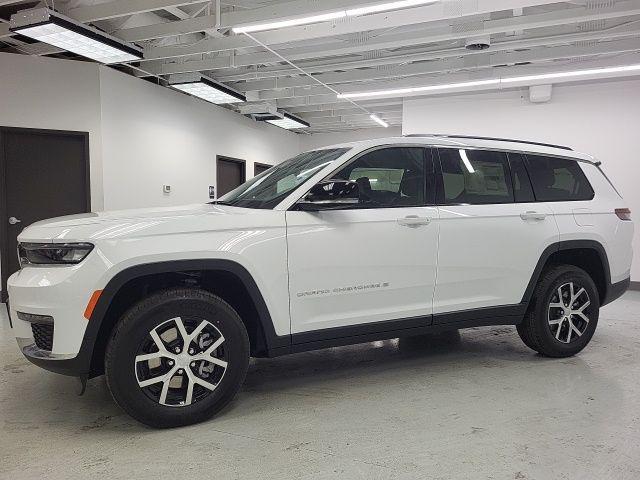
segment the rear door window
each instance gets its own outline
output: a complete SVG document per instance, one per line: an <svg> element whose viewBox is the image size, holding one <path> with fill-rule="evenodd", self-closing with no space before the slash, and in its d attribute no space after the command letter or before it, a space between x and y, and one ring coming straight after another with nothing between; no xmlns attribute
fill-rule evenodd
<svg viewBox="0 0 640 480"><path fill-rule="evenodd" d="M467 149L439 148L439 152L442 174L441 181L443 186L439 190L439 204L489 204L512 203L514 199L511 176L506 153L495 151Z"/></svg>
<svg viewBox="0 0 640 480"><path fill-rule="evenodd" d="M527 154L528 169L537 201L570 201L591 200L594 196L594 192L579 164L576 160L567 159L555 157Z"/></svg>

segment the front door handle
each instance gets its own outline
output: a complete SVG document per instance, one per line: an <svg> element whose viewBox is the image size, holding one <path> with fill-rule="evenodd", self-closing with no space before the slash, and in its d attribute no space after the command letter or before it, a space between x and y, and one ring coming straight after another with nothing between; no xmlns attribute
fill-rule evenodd
<svg viewBox="0 0 640 480"><path fill-rule="evenodd" d="M22 222L18 219L17 218L12 216L8 219L8 223L11 225L15 225Z"/></svg>
<svg viewBox="0 0 640 480"><path fill-rule="evenodd" d="M427 217L420 217L416 215L410 215L403 218L398 219L397 222L399 225L414 228L427 225L430 223L431 219Z"/></svg>
<svg viewBox="0 0 640 480"><path fill-rule="evenodd" d="M547 215L548 214L540 212L532 211L527 211L525 212L520 214L521 219L525 221L529 220L533 220L540 221L545 219Z"/></svg>

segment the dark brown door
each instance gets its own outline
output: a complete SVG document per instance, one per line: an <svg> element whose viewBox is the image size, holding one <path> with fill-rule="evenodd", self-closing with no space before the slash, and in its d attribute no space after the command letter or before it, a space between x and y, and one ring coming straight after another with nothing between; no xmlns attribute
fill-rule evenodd
<svg viewBox="0 0 640 480"><path fill-rule="evenodd" d="M227 157L219 156L217 158L217 183L218 199L242 184L246 182L246 165L244 161Z"/></svg>
<svg viewBox="0 0 640 480"><path fill-rule="evenodd" d="M16 252L17 242L16 237L25 227L37 221L58 216L90 212L88 133L9 128L0 128L0 231L1 247L2 300L6 299L6 279L19 268Z"/></svg>
<svg viewBox="0 0 640 480"><path fill-rule="evenodd" d="M256 176L271 168L271 165L264 164L258 163L254 163L254 176Z"/></svg>

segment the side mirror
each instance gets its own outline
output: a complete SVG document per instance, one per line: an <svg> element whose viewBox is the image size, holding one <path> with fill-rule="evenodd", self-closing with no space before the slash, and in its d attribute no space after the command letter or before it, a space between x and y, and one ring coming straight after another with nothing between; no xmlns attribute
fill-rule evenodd
<svg viewBox="0 0 640 480"><path fill-rule="evenodd" d="M358 184L352 181L337 179L330 179L316 184L297 204L298 210L309 211L317 211L327 209L337 209L342 208L360 203L360 194Z"/></svg>

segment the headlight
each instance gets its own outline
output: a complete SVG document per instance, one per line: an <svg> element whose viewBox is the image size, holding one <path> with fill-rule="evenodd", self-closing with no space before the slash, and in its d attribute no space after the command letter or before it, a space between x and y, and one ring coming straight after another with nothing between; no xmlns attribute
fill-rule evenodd
<svg viewBox="0 0 640 480"><path fill-rule="evenodd" d="M94 246L89 243L20 243L18 246L18 254L21 267L28 265L65 265L78 264L90 253Z"/></svg>

